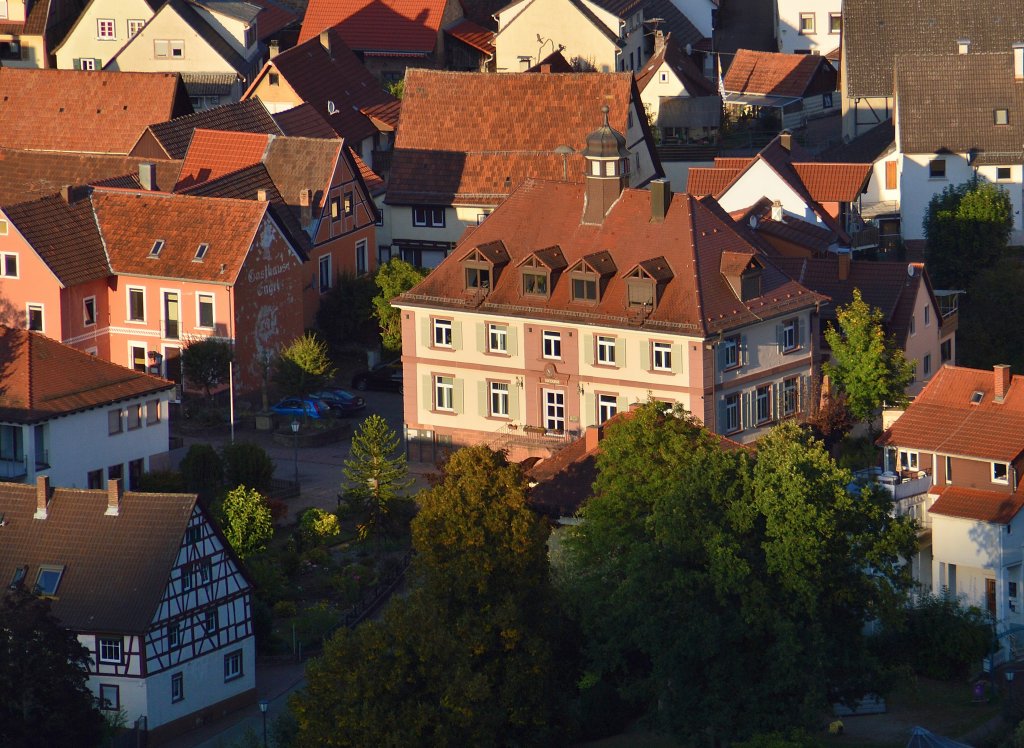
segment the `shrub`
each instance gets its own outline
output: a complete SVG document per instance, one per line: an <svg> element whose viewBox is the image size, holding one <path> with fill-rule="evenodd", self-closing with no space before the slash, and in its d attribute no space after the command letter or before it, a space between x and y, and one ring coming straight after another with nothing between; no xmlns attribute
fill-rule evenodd
<svg viewBox="0 0 1024 748"><path fill-rule="evenodd" d="M316 544L323 544L340 535L341 529L336 515L317 507L313 507L305 511L300 518L299 528L305 542Z"/></svg>
<svg viewBox="0 0 1024 748"><path fill-rule="evenodd" d="M218 493L223 484L223 463L220 456L211 444L193 444L188 451L179 466L186 490L196 493L204 504L208 505Z"/></svg>
<svg viewBox="0 0 1024 748"><path fill-rule="evenodd" d="M841 441L838 448L838 456L837 461L839 466L854 471L864 468L876 466L879 462L880 452L867 437L852 438L846 435Z"/></svg>
<svg viewBox="0 0 1024 748"><path fill-rule="evenodd" d="M283 597L287 589L287 581L281 566L275 558L267 554L261 554L247 560L246 567L260 597L269 603L273 603Z"/></svg>
<svg viewBox="0 0 1024 748"><path fill-rule="evenodd" d="M266 549L267 544L273 536L273 527L270 512L265 499L258 491L240 485L227 494L222 504L222 531L236 553L243 559Z"/></svg>
<svg viewBox="0 0 1024 748"><path fill-rule="evenodd" d="M310 564L317 566L330 567L332 564L332 560L328 551L324 547L316 546L305 551L303 555L303 560Z"/></svg>
<svg viewBox="0 0 1024 748"><path fill-rule="evenodd" d="M163 493L181 493L186 491L185 483L181 473L173 470L160 470L143 474L139 483L134 489L140 492Z"/></svg>
<svg viewBox="0 0 1024 748"><path fill-rule="evenodd" d="M302 611L296 622L296 631L303 646L318 645L322 642L324 638L337 628L340 623L340 614L325 602L321 602Z"/></svg>
<svg viewBox="0 0 1024 748"><path fill-rule="evenodd" d="M294 601L286 600L280 600L273 605L273 612L274 616L280 618L289 618L295 616L297 613L297 606Z"/></svg>
<svg viewBox="0 0 1024 748"><path fill-rule="evenodd" d="M224 476L226 485L232 488L243 485L264 493L270 490L275 467L273 460L261 446L251 443L240 442L232 444L225 445L222 451L224 466Z"/></svg>

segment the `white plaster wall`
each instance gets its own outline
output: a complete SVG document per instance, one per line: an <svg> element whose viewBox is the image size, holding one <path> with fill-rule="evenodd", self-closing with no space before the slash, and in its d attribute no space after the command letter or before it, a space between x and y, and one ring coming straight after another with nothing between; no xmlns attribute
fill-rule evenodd
<svg viewBox="0 0 1024 748"><path fill-rule="evenodd" d="M722 208L729 212L749 207L763 197L781 201L785 212L813 224L819 223L818 216L807 205L801 196L795 191L769 166L762 160L757 160L719 200Z"/></svg>
<svg viewBox="0 0 1024 748"><path fill-rule="evenodd" d="M152 17L153 11L145 0L94 0L85 9L75 27L64 40L56 51L57 67L61 69L74 69L73 60L77 58L92 58L101 60L101 65L105 65L128 41L128 20L147 20ZM116 39L100 41L97 36L97 19L114 19Z"/></svg>
<svg viewBox="0 0 1024 748"><path fill-rule="evenodd" d="M924 239L923 221L930 199L948 186L961 184L973 177L973 171L968 164L965 154L904 154L900 176L901 188L901 232L905 240L915 240ZM942 179L933 179L929 177L929 162L937 158L944 158L946 163L946 177Z"/></svg>
<svg viewBox="0 0 1024 748"><path fill-rule="evenodd" d="M652 125L657 123L660 107L660 97L689 97L685 87L668 64L664 62L654 74L644 90L640 92L641 104L647 114ZM664 74L668 80L661 80Z"/></svg>
<svg viewBox="0 0 1024 748"><path fill-rule="evenodd" d="M530 56L532 65L553 52L560 45L564 46L563 54L568 61L577 56L593 61L598 71L611 72L616 69L616 45L604 34L580 14L579 10L566 0L527 0L498 14L499 31L495 39L497 72L521 72L519 56ZM596 14L614 35L619 35L619 23L617 18L603 9L596 9ZM538 33L545 42L543 48L537 40Z"/></svg>
<svg viewBox="0 0 1024 748"><path fill-rule="evenodd" d="M128 474L128 462L137 459L145 459L148 470L150 456L165 453L168 449L168 419L167 406L170 390L144 398L137 398L108 407L91 410L47 422L48 433L47 446L51 467L39 471L38 475L48 475L52 485L77 488L87 488L87 472L103 468L105 478L108 465L122 464L125 478ZM108 436L108 411L116 407L122 410L133 404L143 404L142 425L137 429ZM161 421L155 424L146 425L145 404L149 399L159 399L161 403ZM25 445L27 453L35 447L30 429L26 434ZM29 482L35 481L33 452L29 457Z"/></svg>
<svg viewBox="0 0 1024 748"><path fill-rule="evenodd" d="M225 39L229 42L236 52L247 59L256 49L255 41L252 47L246 48L244 44L247 25L238 19L219 13L215 13L202 6L194 5L193 8Z"/></svg>
<svg viewBox="0 0 1024 748"><path fill-rule="evenodd" d="M841 12L841 0L776 0L777 13L779 25L777 35L780 52L792 53L799 49L807 49L825 54L840 46L840 34L829 34L829 14ZM799 34L799 22L801 13L815 13L815 32L811 34Z"/></svg>
<svg viewBox="0 0 1024 748"><path fill-rule="evenodd" d="M118 71L147 72L191 72L236 73L233 68L166 4L150 22L131 42L106 69ZM184 42L184 57L155 57L154 40L180 40Z"/></svg>
<svg viewBox="0 0 1024 748"><path fill-rule="evenodd" d="M712 10L718 6L710 0L672 0L674 4L706 38L710 38L713 32L712 21Z"/></svg>
<svg viewBox="0 0 1024 748"><path fill-rule="evenodd" d="M148 707L148 693L146 680L142 678L132 678L101 675L91 675L87 683L94 696L99 697L101 684L117 686L121 710L125 713L127 724L131 725L141 716L147 715Z"/></svg>
<svg viewBox="0 0 1024 748"><path fill-rule="evenodd" d="M450 206L445 207L445 226L436 228L417 226L413 226L413 210L411 206L393 205L388 207L391 235L395 240L406 239L413 240L457 242L462 235L466 224L459 220L454 207Z"/></svg>
<svg viewBox="0 0 1024 748"><path fill-rule="evenodd" d="M673 192L686 192L688 182L690 168L710 168L714 166L714 162L704 162L682 161L678 162L662 161L662 167L666 176L670 181Z"/></svg>

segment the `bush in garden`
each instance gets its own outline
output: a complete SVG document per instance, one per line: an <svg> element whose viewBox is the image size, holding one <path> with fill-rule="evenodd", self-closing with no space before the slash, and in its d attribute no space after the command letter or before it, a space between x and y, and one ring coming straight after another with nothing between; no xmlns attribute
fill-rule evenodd
<svg viewBox="0 0 1024 748"><path fill-rule="evenodd" d="M312 544L324 544L339 536L341 531L340 524L336 515L332 513L317 507L313 507L305 511L300 518L299 526L304 542Z"/></svg>
<svg viewBox="0 0 1024 748"><path fill-rule="evenodd" d="M224 469L224 481L227 486L232 487L243 485L253 488L264 494L270 490L275 467L273 460L261 446L251 443L240 442L223 446L222 454Z"/></svg>
<svg viewBox="0 0 1024 748"><path fill-rule="evenodd" d="M200 500L207 505L215 498L223 485L224 470L222 458L211 444L195 444L190 446L180 465L180 469L186 490L197 494Z"/></svg>

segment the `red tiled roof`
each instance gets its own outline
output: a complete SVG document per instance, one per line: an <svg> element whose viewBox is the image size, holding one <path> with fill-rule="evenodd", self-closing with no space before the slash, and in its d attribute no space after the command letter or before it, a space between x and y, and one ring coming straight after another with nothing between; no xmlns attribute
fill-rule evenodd
<svg viewBox="0 0 1024 748"><path fill-rule="evenodd" d="M686 188L689 193L700 196L709 195L719 195L730 185L735 177L740 173L741 169L721 168L717 167L696 167L689 169Z"/></svg>
<svg viewBox="0 0 1024 748"><path fill-rule="evenodd" d="M273 115L274 120L284 135L291 136L325 138L329 139L338 138L338 134L317 111L312 105L303 102L303 104Z"/></svg>
<svg viewBox="0 0 1024 748"><path fill-rule="evenodd" d="M298 16L291 10L271 0L245 0L249 3L258 6L262 9L257 17L257 31L261 40L272 36L282 29L298 21Z"/></svg>
<svg viewBox="0 0 1024 748"><path fill-rule="evenodd" d="M980 370L946 365L939 370L903 414L878 441L883 444L919 449L937 453L1001 461L1015 461L1024 451L1024 376L1014 375L1003 403L994 400L995 374L990 370ZM983 393L979 404L971 404L972 396L976 392Z"/></svg>
<svg viewBox="0 0 1024 748"><path fill-rule="evenodd" d="M214 130L196 129L193 135L180 172L178 182L175 187L176 191L216 178L261 161L271 139L268 134L233 132Z"/></svg>
<svg viewBox="0 0 1024 748"><path fill-rule="evenodd" d="M197 197L139 192L96 190L92 196L92 203L114 274L140 275L226 283L234 282L246 258L267 209L267 203L251 200ZM202 263L193 261L200 243L208 244L209 248ZM165 242L158 258L150 258L150 251L157 239Z"/></svg>
<svg viewBox="0 0 1024 748"><path fill-rule="evenodd" d="M396 203L446 203L458 195L473 196L474 201L497 203L526 178L581 180L583 173L582 151L587 137L599 123L601 104L610 106L609 123L618 131L625 132L635 85L631 73L614 73L503 75L409 69L406 74L401 124L397 133L387 198ZM577 152L567 158L553 151L566 144Z"/></svg>
<svg viewBox="0 0 1024 748"><path fill-rule="evenodd" d="M170 158L183 159L187 151L194 132L198 128L227 131L253 133L281 134L281 131L260 99L230 103L173 119L168 121L150 125L148 131Z"/></svg>
<svg viewBox="0 0 1024 748"><path fill-rule="evenodd" d="M928 511L932 514L968 519L1002 525L1009 524L1024 506L1024 494L1018 493L1008 494L1000 492L981 490L952 485L945 487Z"/></svg>
<svg viewBox="0 0 1024 748"><path fill-rule="evenodd" d="M330 54L321 44L318 36L280 54L268 61L242 98L248 98L265 75L274 69L282 76L300 99L312 106L337 134L353 142L358 142L379 132L379 128L363 110L370 111L382 119L397 100L381 88L379 81L366 68L335 31L329 31L328 36L331 49Z"/></svg>
<svg viewBox="0 0 1024 748"><path fill-rule="evenodd" d="M494 55L496 50L494 44L495 32L488 30L468 19L462 19L445 29L445 33L473 48L487 55Z"/></svg>
<svg viewBox="0 0 1024 748"><path fill-rule="evenodd" d="M192 112L187 94L177 73L150 73L29 69L2 67L0 71L0 147L34 150L118 154L127 154L148 125Z"/></svg>
<svg viewBox="0 0 1024 748"><path fill-rule="evenodd" d="M754 94L798 97L835 90L836 72L829 62L822 56L765 52L741 49L736 54L722 81L726 91ZM823 78L816 87L811 85L820 74Z"/></svg>
<svg viewBox="0 0 1024 748"><path fill-rule="evenodd" d="M640 71L636 74L638 89L642 92L653 79L656 72L666 63L679 79L688 95L692 97L717 95L716 87L706 78L698 67L683 51L669 33L664 40L664 46L659 52L652 56Z"/></svg>
<svg viewBox="0 0 1024 748"><path fill-rule="evenodd" d="M368 191L372 196L383 191L386 185L383 179L373 171L367 163L356 153L354 149L346 147L366 185Z"/></svg>
<svg viewBox="0 0 1024 748"><path fill-rule="evenodd" d="M660 284L658 302L645 324L702 336L730 329L770 316L810 307L823 299L788 277L762 256L762 296L742 303L720 271L721 252L755 248L716 203L677 192L663 222L651 221L651 194L648 190L626 189L600 224L581 224L584 190L583 185L528 180L457 246L450 256L412 291L401 298L404 303L416 306L418 297L448 299L452 306L463 306L464 284L461 261L474 247L500 240L510 255L509 269L540 249L559 247L569 268L584 257L605 250L612 256L616 273L608 279L598 304L584 308L571 301L567 273L553 284L550 299L523 297L516 271L500 272L480 310L499 309L509 313L554 319L583 312L591 319L615 325L628 325L625 275L639 264L656 262L666 279Z"/></svg>
<svg viewBox="0 0 1024 748"><path fill-rule="evenodd" d="M353 50L429 53L434 52L447 0L309 0L299 39L300 44L316 37L324 30L334 27L341 35Z"/></svg>
<svg viewBox="0 0 1024 748"><path fill-rule="evenodd" d="M4 392L0 404L0 420L19 423L32 423L172 388L172 382L120 366L66 345L38 333L0 326L0 358L4 363L0 378L0 391Z"/></svg>
<svg viewBox="0 0 1024 748"><path fill-rule="evenodd" d="M814 199L819 202L854 202L862 192L871 176L871 164L807 163L794 163L793 167Z"/></svg>

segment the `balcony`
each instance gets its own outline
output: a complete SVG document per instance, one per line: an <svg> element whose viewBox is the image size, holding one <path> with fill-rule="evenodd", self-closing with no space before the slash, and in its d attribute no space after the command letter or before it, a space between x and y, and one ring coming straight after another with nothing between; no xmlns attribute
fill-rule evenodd
<svg viewBox="0 0 1024 748"><path fill-rule="evenodd" d="M533 451L546 451L551 455L580 438L580 432L576 430L548 430L543 427L517 424L508 424L497 432L489 445L492 449L499 450L503 449L508 450L514 448Z"/></svg>
<svg viewBox="0 0 1024 748"><path fill-rule="evenodd" d="M878 467L856 472L854 486L875 482L893 497L893 515L898 516L910 516L916 519L922 532L930 531L932 521L927 511L931 503L927 493L932 487L932 478L929 471L901 471L900 473L882 472Z"/></svg>

